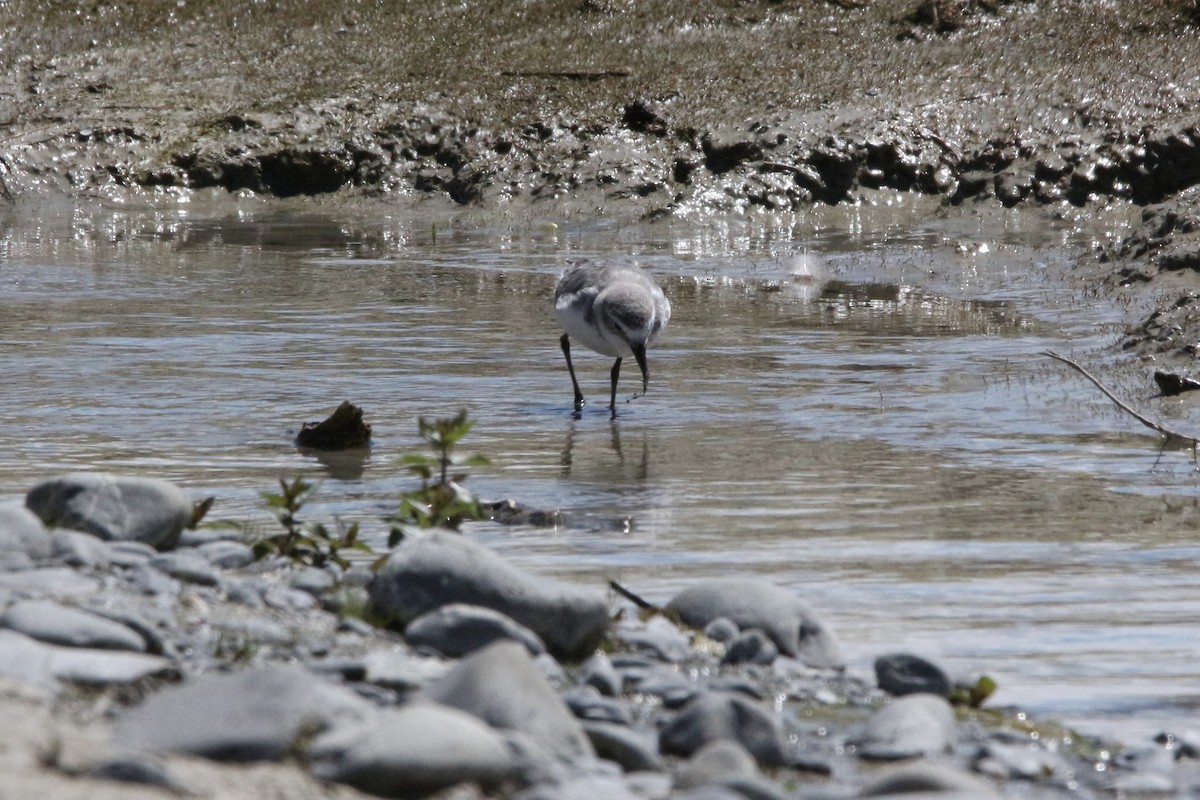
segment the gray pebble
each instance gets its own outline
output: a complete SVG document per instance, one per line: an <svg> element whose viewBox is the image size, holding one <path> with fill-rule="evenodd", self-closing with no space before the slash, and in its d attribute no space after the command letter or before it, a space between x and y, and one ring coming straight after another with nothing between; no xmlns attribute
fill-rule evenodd
<svg viewBox="0 0 1200 800"><path fill-rule="evenodd" d="M714 620L723 617L728 618L742 630L757 628L770 637L781 653L799 659L811 667L842 669L846 665L840 646L831 630L817 618L812 610L791 592L755 579L730 578L705 581L682 592L667 605L686 624L702 629Z"/></svg>
<svg viewBox="0 0 1200 800"><path fill-rule="evenodd" d="M68 646L145 652L147 643L142 636L123 624L88 612L47 601L30 600L14 603L0 617L0 626L14 630L41 641Z"/></svg>
<svg viewBox="0 0 1200 800"><path fill-rule="evenodd" d="M914 800L925 797L952 800L956 798L986 800L999 797L990 783L975 776L941 764L919 761L904 766L898 767L871 781L859 793L858 797L893 797Z"/></svg>
<svg viewBox="0 0 1200 800"><path fill-rule="evenodd" d="M850 741L858 747L859 755L865 758L881 760L898 760L942 753L947 750L953 740L955 729L953 709L943 697L927 694L914 694L895 699L871 716L860 733Z"/></svg>
<svg viewBox="0 0 1200 800"><path fill-rule="evenodd" d="M679 800L747 800L742 794L733 788L716 784L709 784L704 786L688 790L680 794L673 796Z"/></svg>
<svg viewBox="0 0 1200 800"><path fill-rule="evenodd" d="M615 632L616 638L633 648L660 660L674 663L690 658L693 653L689 636L664 617L660 615L655 615L645 622L634 620L623 622Z"/></svg>
<svg viewBox="0 0 1200 800"><path fill-rule="evenodd" d="M33 595L62 597L94 594L99 591L101 583L93 578L82 575L75 570L67 567L42 567L23 571L0 573L0 589L10 589L17 593Z"/></svg>
<svg viewBox="0 0 1200 800"><path fill-rule="evenodd" d="M742 633L729 643L725 654L722 660L723 664L748 664L768 665L775 661L779 654L778 649L766 634L756 629L752 629Z"/></svg>
<svg viewBox="0 0 1200 800"><path fill-rule="evenodd" d="M27 553L19 551L0 551L0 572L18 572L31 570L36 567L35 561Z"/></svg>
<svg viewBox="0 0 1200 800"><path fill-rule="evenodd" d="M978 773L997 778L1006 779L1040 780L1050 778L1069 779L1072 771L1066 761L1060 755L1027 744L1013 745L990 742L978 751L972 766Z"/></svg>
<svg viewBox="0 0 1200 800"><path fill-rule="evenodd" d="M219 760L247 761L279 759L292 752L300 739L338 724L363 721L370 715L371 706L346 688L335 686L298 667L272 666L227 673L207 674L153 695L140 705L129 710L118 722L113 737L118 745L151 751L197 755Z"/></svg>
<svg viewBox="0 0 1200 800"><path fill-rule="evenodd" d="M327 570L315 567L305 567L295 574L289 581L291 588L313 595L319 595L329 591L336 587L339 580Z"/></svg>
<svg viewBox="0 0 1200 800"><path fill-rule="evenodd" d="M562 700L536 668L524 647L513 642L504 641L491 645L463 659L442 678L422 692L422 698L467 711L494 727L525 733L547 751L566 761L573 761L594 756L591 746L579 723Z"/></svg>
<svg viewBox="0 0 1200 800"><path fill-rule="evenodd" d="M536 634L501 613L488 608L455 603L446 605L416 618L405 627L404 637L413 647L427 647L447 657L458 658L498 641L507 640L519 643L534 657L545 653L545 646Z"/></svg>
<svg viewBox="0 0 1200 800"><path fill-rule="evenodd" d="M251 548L240 542L223 539L219 539L201 545L193 549L216 567L224 569L236 569L246 566L254 561L254 555Z"/></svg>
<svg viewBox="0 0 1200 800"><path fill-rule="evenodd" d="M51 557L53 550L50 536L40 518L28 509L17 504L0 504L0 552L9 553L22 553L32 561L44 560Z"/></svg>
<svg viewBox="0 0 1200 800"><path fill-rule="evenodd" d="M159 787L175 793L185 793L184 788L175 780L166 766L158 759L142 754L123 754L106 758L95 765L88 773L89 777L105 780Z"/></svg>
<svg viewBox="0 0 1200 800"><path fill-rule="evenodd" d="M234 580L226 582L225 587L226 597L229 602L255 609L261 609L267 605L263 597L265 588L256 581Z"/></svg>
<svg viewBox="0 0 1200 800"><path fill-rule="evenodd" d="M536 633L555 656L575 659L589 656L606 632L609 619L607 597L603 591L533 575L519 570L489 550L456 533L439 532L408 538L391 553L370 586L370 612L400 628L419 616L449 603L467 603L497 610Z"/></svg>
<svg viewBox="0 0 1200 800"><path fill-rule="evenodd" d="M697 696L702 690L695 682L684 679L680 674L674 671L649 671L633 679L635 690L639 693L659 698L665 708L672 709L680 708Z"/></svg>
<svg viewBox="0 0 1200 800"><path fill-rule="evenodd" d="M658 752L657 742L653 736L636 730L624 724L588 719L583 722L583 728L591 743L598 757L617 763L627 772L650 770L658 770L662 768L662 759Z"/></svg>
<svg viewBox="0 0 1200 800"><path fill-rule="evenodd" d="M111 684L129 684L151 676L167 676L176 673L175 663L161 657L137 653L57 646L41 642L12 630L0 630L0 676L6 676L49 688L56 688L59 681L97 686Z"/></svg>
<svg viewBox="0 0 1200 800"><path fill-rule="evenodd" d="M216 543L225 542L241 543L244 533L238 529L229 527L202 527L193 529L185 529L181 534L176 544L177 548L199 548Z"/></svg>
<svg viewBox="0 0 1200 800"><path fill-rule="evenodd" d="M362 672L362 680L399 692L410 692L424 688L443 678L451 670L451 664L440 659L421 656L398 649L378 649L365 654L360 661Z"/></svg>
<svg viewBox="0 0 1200 800"><path fill-rule="evenodd" d="M263 599L267 606L278 609L296 611L307 611L317 608L318 602L314 596L307 592L287 587L271 585L263 592Z"/></svg>
<svg viewBox="0 0 1200 800"><path fill-rule="evenodd" d="M722 739L735 741L751 753L761 766L780 766L786 762L783 730L778 717L757 703L737 695L713 692L699 694L664 726L660 733L660 746L663 752L683 756L690 756L708 743Z"/></svg>
<svg viewBox="0 0 1200 800"><path fill-rule="evenodd" d="M731 620L725 617L718 617L707 624L704 629L705 635L717 642L728 643L732 641L739 635L740 631L737 625Z"/></svg>
<svg viewBox="0 0 1200 800"><path fill-rule="evenodd" d="M629 725L633 722L631 714L626 704L618 699L603 696L592 686L581 686L568 689L561 693L561 697L575 716L582 720L600 721L625 725Z"/></svg>
<svg viewBox="0 0 1200 800"><path fill-rule="evenodd" d="M735 741L718 739L704 745L676 770L676 788L689 789L716 783L722 783L737 777L756 776L758 772L756 760L747 750Z"/></svg>
<svg viewBox="0 0 1200 800"><path fill-rule="evenodd" d="M336 730L318 739L311 750L312 770L317 777L348 784L364 791L387 796L420 797L463 782L477 783L486 788L517 777L518 767L503 738L481 721L463 711L432 704L418 703L385 712L367 724Z"/></svg>
<svg viewBox="0 0 1200 800"><path fill-rule="evenodd" d="M580 664L578 676L580 683L593 687L602 694L612 697L619 695L623 687L623 682L609 657L603 653L596 653Z"/></svg>
<svg viewBox="0 0 1200 800"><path fill-rule="evenodd" d="M178 594L180 590L179 582L166 573L152 567L147 563L141 563L131 569L127 577L132 587L143 594L169 596Z"/></svg>
<svg viewBox="0 0 1200 800"><path fill-rule="evenodd" d="M72 567L94 569L103 569L108 567L110 562L106 543L89 534L63 529L56 529L50 533L54 557L59 561Z"/></svg>
<svg viewBox="0 0 1200 800"><path fill-rule="evenodd" d="M296 639L295 635L285 627L268 619L256 617L241 618L231 617L212 621L213 627L222 633L242 636L250 643L278 646L292 645Z"/></svg>
<svg viewBox="0 0 1200 800"><path fill-rule="evenodd" d="M105 543L108 560L113 566L132 568L146 563L158 553L154 548L141 542L131 541L114 541Z"/></svg>
<svg viewBox="0 0 1200 800"><path fill-rule="evenodd" d="M876 659L874 667L878 685L883 690L894 696L900 696L917 693L928 693L948 698L951 686L949 678L941 668L926 659L910 654L897 653L883 656Z"/></svg>
<svg viewBox="0 0 1200 800"><path fill-rule="evenodd" d="M134 540L144 542L160 550L173 548L185 526L191 523L193 512L192 503L182 491L172 484L158 479L82 472L69 474L36 485L26 494L25 505L51 527L65 527L90 533L104 539Z"/></svg>
<svg viewBox="0 0 1200 800"><path fill-rule="evenodd" d="M513 800L596 800L601 797L605 800L644 800L632 792L621 776L585 774L572 776L551 784L539 785L517 794Z"/></svg>
<svg viewBox="0 0 1200 800"><path fill-rule="evenodd" d="M149 566L183 582L207 586L217 586L220 582L220 577L217 571L209 561L198 553L191 550L184 550L158 554L149 560Z"/></svg>

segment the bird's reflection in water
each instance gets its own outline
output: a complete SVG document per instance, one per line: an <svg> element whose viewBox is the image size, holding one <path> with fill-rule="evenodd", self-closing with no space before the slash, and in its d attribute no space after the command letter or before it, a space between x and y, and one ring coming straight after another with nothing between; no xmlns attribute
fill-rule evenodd
<svg viewBox="0 0 1200 800"><path fill-rule="evenodd" d="M560 456L563 476L571 476L573 468L577 433L578 417L573 414L568 425L563 449ZM640 434L641 443L640 456L635 465L634 477L638 480L645 480L649 473L649 438L646 429L641 429ZM617 462L623 467L629 463L623 446L620 425L616 417L610 420L610 450L617 455Z"/></svg>

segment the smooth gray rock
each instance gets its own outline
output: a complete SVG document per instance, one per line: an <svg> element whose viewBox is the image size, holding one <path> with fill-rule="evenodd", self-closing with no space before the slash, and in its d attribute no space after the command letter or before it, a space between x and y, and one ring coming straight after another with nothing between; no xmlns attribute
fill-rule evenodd
<svg viewBox="0 0 1200 800"><path fill-rule="evenodd" d="M722 664L741 664L745 663L767 665L775 661L779 654L778 649L766 634L756 629L751 629L740 634L729 644L722 660Z"/></svg>
<svg viewBox="0 0 1200 800"><path fill-rule="evenodd" d="M414 703L395 710L387 710L369 723L332 731L315 741L310 755L313 773L320 778L344 783L364 791L388 797L421 797L463 782L475 783L486 789L517 777L519 767L502 736L475 717L462 711L430 703Z"/></svg>
<svg viewBox="0 0 1200 800"><path fill-rule="evenodd" d="M671 709L681 708L703 692L703 688L694 681L688 680L675 670L657 670L646 672L633 681L637 692L659 698L664 708Z"/></svg>
<svg viewBox="0 0 1200 800"><path fill-rule="evenodd" d="M290 611L307 611L318 607L318 602L313 595L305 591L288 587L273 585L267 587L263 593L263 599L267 606L278 609Z"/></svg>
<svg viewBox="0 0 1200 800"><path fill-rule="evenodd" d="M683 591L670 601L667 608L676 613L685 624L702 629L715 620L725 616L742 630L756 628L766 634L781 652L815 668L843 669L846 663L834 633L814 613L810 608L790 591L753 579L730 578L706 581Z"/></svg>
<svg viewBox="0 0 1200 800"><path fill-rule="evenodd" d="M1002 779L1043 780L1054 778L1069 781L1074 769L1060 753L1027 744L1002 744L994 741L987 743L978 751L971 767L980 774Z"/></svg>
<svg viewBox="0 0 1200 800"><path fill-rule="evenodd" d="M611 660L605 653L596 653L580 664L578 678L580 683L594 688L602 694L611 697L616 697L621 693L623 686L622 678L617 672Z"/></svg>
<svg viewBox="0 0 1200 800"><path fill-rule="evenodd" d="M422 692L421 698L460 709L476 716L495 728L517 731L527 735L550 753L567 762L593 758L594 752L579 722L537 669L524 647L504 640L466 657L442 678Z"/></svg>
<svg viewBox="0 0 1200 800"><path fill-rule="evenodd" d="M180 582L164 572L152 567L147 563L141 563L129 570L127 577L131 586L138 591L147 595L174 595L179 593L181 586Z"/></svg>
<svg viewBox="0 0 1200 800"><path fill-rule="evenodd" d="M882 656L876 659L874 666L878 686L884 691L894 696L903 696L908 694L925 693L948 697L950 692L951 684L947 675L940 667L921 657L904 653L896 653Z"/></svg>
<svg viewBox="0 0 1200 800"><path fill-rule="evenodd" d="M144 638L126 625L85 611L60 605L50 601L31 600L14 603L0 616L0 627L8 628L44 642L75 647L84 647L142 652L146 651L146 642Z"/></svg>
<svg viewBox="0 0 1200 800"><path fill-rule="evenodd" d="M617 638L639 652L646 653L660 660L674 663L686 660L693 655L690 637L662 615L654 615L644 622L640 620L629 620L622 623L615 632Z"/></svg>
<svg viewBox="0 0 1200 800"><path fill-rule="evenodd" d="M166 765L156 758L141 754L116 754L99 762L88 771L88 777L112 781L158 787L180 796L188 794L187 789L174 778Z"/></svg>
<svg viewBox="0 0 1200 800"><path fill-rule="evenodd" d="M631 772L661 769L663 765L655 737L624 725L607 722L588 720L583 722L583 728L598 757L618 763L625 772Z"/></svg>
<svg viewBox="0 0 1200 800"><path fill-rule="evenodd" d="M401 692L409 692L427 687L444 677L452 668L449 663L440 659L421 656L399 650L387 649L385 650L374 650L364 655L361 660L364 681L386 688Z"/></svg>
<svg viewBox="0 0 1200 800"><path fill-rule="evenodd" d="M534 657L545 652L545 647L540 638L527 628L517 623L505 615L491 609L463 604L450 604L423 615L410 622L404 631L405 638L413 647L428 647L446 657L459 658L497 641L506 640L518 642Z"/></svg>
<svg viewBox="0 0 1200 800"><path fill-rule="evenodd" d="M572 776L554 783L536 786L515 796L514 800L643 800L644 798L633 793L621 776L585 774Z"/></svg>
<svg viewBox="0 0 1200 800"><path fill-rule="evenodd" d="M28 571L36 568L35 560L26 553L19 551L0 551L0 572L15 572Z"/></svg>
<svg viewBox="0 0 1200 800"><path fill-rule="evenodd" d="M369 718L373 707L348 689L334 685L299 667L272 666L229 673L212 673L159 692L125 714L114 729L114 741L120 746L153 752L197 755L219 760L243 761L279 759L292 752L302 739L337 725L361 722Z"/></svg>
<svg viewBox="0 0 1200 800"><path fill-rule="evenodd" d="M162 676L174 674L177 668L170 659L144 654L57 646L44 643L12 630L0 630L0 675L54 689L60 681L92 685L129 684L151 676Z"/></svg>
<svg viewBox="0 0 1200 800"><path fill-rule="evenodd" d="M159 552L151 546L140 541L117 541L105 542L109 560L114 566L131 568L146 564Z"/></svg>
<svg viewBox="0 0 1200 800"><path fill-rule="evenodd" d="M680 794L672 796L673 800L748 800L741 793L732 788L717 784L709 784L704 786L688 790Z"/></svg>
<svg viewBox="0 0 1200 800"><path fill-rule="evenodd" d="M660 730L660 748L665 753L689 757L708 743L719 740L731 740L741 745L764 767L780 766L786 763L784 733L778 717L759 704L739 695L707 691L695 697Z"/></svg>
<svg viewBox="0 0 1200 800"><path fill-rule="evenodd" d="M103 569L111 565L106 544L92 535L66 529L56 529L50 533L54 558L63 563L78 568Z"/></svg>
<svg viewBox="0 0 1200 800"><path fill-rule="evenodd" d="M896 699L872 715L858 734L849 741L857 746L860 757L881 760L897 760L939 754L947 750L953 741L955 726L953 710L946 699L932 694L912 694Z"/></svg>
<svg viewBox="0 0 1200 800"><path fill-rule="evenodd" d="M194 549L216 567L224 569L237 569L251 564L254 560L254 554L250 547L240 542L223 539L218 539L198 546Z"/></svg>
<svg viewBox="0 0 1200 800"><path fill-rule="evenodd" d="M561 658L579 659L591 654L604 635L610 616L605 592L525 573L487 549L454 532L436 532L406 539L389 557L369 587L369 613L400 629L419 616L451 603L462 603L481 606L500 612L537 634L552 653Z"/></svg>
<svg viewBox="0 0 1200 800"><path fill-rule="evenodd" d="M156 555L148 561L149 566L183 582L207 586L217 586L220 582L220 576L218 571L208 560L198 553L190 551L176 551Z"/></svg>
<svg viewBox="0 0 1200 800"><path fill-rule="evenodd" d="M16 631L0 630L0 677L15 679L27 683L53 689L58 688L58 684L50 670L51 651L49 646Z"/></svg>
<svg viewBox="0 0 1200 800"><path fill-rule="evenodd" d="M93 578L81 574L73 569L65 567L44 567L35 569L0 574L0 589L10 589L16 592L34 594L41 596L61 597L93 594L100 590L101 583Z"/></svg>
<svg viewBox="0 0 1200 800"><path fill-rule="evenodd" d="M631 726L633 719L627 703L619 699L602 696L593 686L580 686L565 690L560 695L577 719L608 722Z"/></svg>
<svg viewBox="0 0 1200 800"><path fill-rule="evenodd" d="M941 764L919 761L896 768L873 780L862 789L858 796L875 798L894 797L910 800L927 797L948 800L955 798L974 798L986 800L1000 796L989 782L978 777Z"/></svg>
<svg viewBox="0 0 1200 800"><path fill-rule="evenodd" d="M743 747L735 741L722 739L709 742L696 751L689 759L676 770L676 789L690 789L716 783L721 784L738 777L750 777L758 775L757 763L752 755Z"/></svg>
<svg viewBox="0 0 1200 800"><path fill-rule="evenodd" d="M716 641L728 644L737 638L740 632L739 627L731 620L725 617L719 617L706 624L703 634Z"/></svg>
<svg viewBox="0 0 1200 800"><path fill-rule="evenodd" d="M295 574L289 582L292 589L304 592L314 596L321 595L334 589L338 584L338 578L329 571L315 567L306 567Z"/></svg>
<svg viewBox="0 0 1200 800"><path fill-rule="evenodd" d="M21 552L35 562L51 557L53 550L50 535L40 519L28 509L19 505L7 503L0 505L0 551L7 553Z"/></svg>
<svg viewBox="0 0 1200 800"><path fill-rule="evenodd" d="M137 540L161 550L173 548L185 526L192 524L193 504L178 487L165 481L150 478L79 472L67 474L34 486L26 495L25 504L48 526L69 528L86 532L107 540Z"/></svg>

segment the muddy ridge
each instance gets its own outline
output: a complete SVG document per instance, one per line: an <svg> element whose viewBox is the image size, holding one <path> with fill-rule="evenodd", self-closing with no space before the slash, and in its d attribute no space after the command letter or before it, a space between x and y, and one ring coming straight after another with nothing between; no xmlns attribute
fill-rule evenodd
<svg viewBox="0 0 1200 800"><path fill-rule="evenodd" d="M1162 201L1200 182L1200 135L1195 124L1200 82L1183 67L1180 55L1200 48L1193 2L1098 8L1087 2L669 2L648 10L633 3L561 0L521 8L495 2L416 8L375 8L365 4L177 4L159 9L18 0L5 5L14 24L0 39L0 176L13 197L50 190L122 196L216 187L283 197L351 192L436 198L462 205L558 204L581 213L637 216L750 209L791 210L814 202L839 203L877 187L936 194L956 203L983 197L1006 205L1124 199L1143 204Z"/></svg>

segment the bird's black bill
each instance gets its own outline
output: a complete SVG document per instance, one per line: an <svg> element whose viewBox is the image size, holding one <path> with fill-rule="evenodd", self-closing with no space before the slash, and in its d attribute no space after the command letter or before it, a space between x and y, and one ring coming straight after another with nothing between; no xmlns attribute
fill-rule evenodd
<svg viewBox="0 0 1200 800"><path fill-rule="evenodd" d="M632 345L632 351L641 372L643 380L643 395L648 391L648 371L645 348L644 344Z"/></svg>

